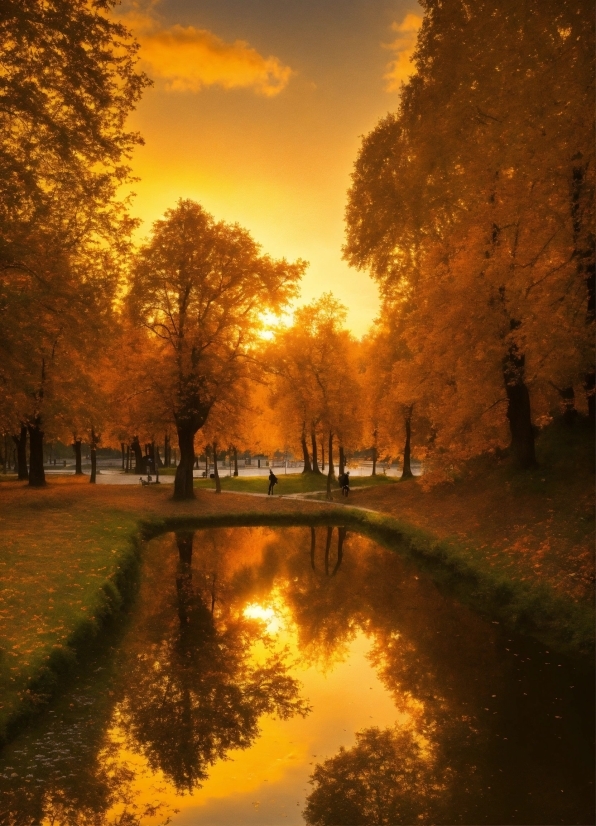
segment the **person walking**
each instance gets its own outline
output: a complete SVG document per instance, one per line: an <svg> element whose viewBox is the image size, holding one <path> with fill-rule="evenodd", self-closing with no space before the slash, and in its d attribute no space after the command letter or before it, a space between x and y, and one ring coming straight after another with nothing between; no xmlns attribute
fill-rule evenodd
<svg viewBox="0 0 596 826"><path fill-rule="evenodd" d="M273 490L276 483L277 485L278 480L274 473L273 473L272 469L270 469L269 478L269 482L268 495L273 495Z"/></svg>
<svg viewBox="0 0 596 826"><path fill-rule="evenodd" d="M350 486L349 472L347 471L343 474L342 481L342 495L347 498L349 494Z"/></svg>

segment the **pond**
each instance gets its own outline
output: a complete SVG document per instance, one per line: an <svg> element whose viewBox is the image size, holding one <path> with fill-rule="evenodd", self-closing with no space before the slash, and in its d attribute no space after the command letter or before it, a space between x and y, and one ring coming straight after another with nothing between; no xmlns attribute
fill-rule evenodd
<svg viewBox="0 0 596 826"><path fill-rule="evenodd" d="M0 824L44 824L191 824L396 824L400 823L593 824L593 687L586 671L530 639L514 638L443 593L411 564L366 537L337 526L310 528L223 528L167 535L147 544L139 596L124 629L106 650L85 664L71 689L5 751L0 766Z"/></svg>

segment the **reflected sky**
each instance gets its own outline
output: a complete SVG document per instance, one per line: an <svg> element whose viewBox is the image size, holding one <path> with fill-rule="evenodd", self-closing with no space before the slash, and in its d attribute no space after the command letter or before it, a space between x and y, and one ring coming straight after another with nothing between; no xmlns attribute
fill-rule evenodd
<svg viewBox="0 0 596 826"><path fill-rule="evenodd" d="M512 639L444 594L414 568L366 538L335 527L283 529L221 529L165 536L147 546L139 600L121 637L83 669L71 691L7 750L0 768L0 822L16 826L44 823L134 826L140 824L258 824L313 823L457 823L586 823L592 815L591 688L579 669L528 640ZM367 809L373 786L382 790L377 810ZM339 818L345 800L357 802Z"/></svg>

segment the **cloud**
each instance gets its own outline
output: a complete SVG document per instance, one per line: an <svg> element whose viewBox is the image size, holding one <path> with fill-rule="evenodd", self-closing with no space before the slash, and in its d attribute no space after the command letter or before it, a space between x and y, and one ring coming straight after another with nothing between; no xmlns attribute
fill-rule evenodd
<svg viewBox="0 0 596 826"><path fill-rule="evenodd" d="M392 43L384 46L395 52L395 59L388 64L388 70L384 77L387 82L386 90L390 92L399 91L402 83L407 81L410 76L416 71L411 59L415 50L418 32L422 24L422 17L412 13L408 13L401 23L393 23L391 29L399 35Z"/></svg>
<svg viewBox="0 0 596 826"><path fill-rule="evenodd" d="M287 85L294 71L272 55L266 58L244 41L238 40L231 43L226 42L208 30L187 26L176 25L165 28L153 14L133 11L122 16L122 20L133 32L140 44L140 57L152 77L165 79L168 91L188 91L197 92L208 86L219 86L225 89L242 88L251 89L261 95L272 97L280 93Z"/></svg>

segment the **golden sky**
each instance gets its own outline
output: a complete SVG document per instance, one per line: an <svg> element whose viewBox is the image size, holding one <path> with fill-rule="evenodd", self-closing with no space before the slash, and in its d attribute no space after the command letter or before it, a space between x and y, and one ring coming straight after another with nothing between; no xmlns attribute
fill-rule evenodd
<svg viewBox="0 0 596 826"><path fill-rule="evenodd" d="M350 269L341 259L346 195L361 136L371 130L382 116L398 107L400 83L411 69L410 58L422 12L413 0L139 0L126 0L118 10L140 42L141 66L154 81L131 119L131 126L141 132L147 144L135 152L134 173L139 176L134 212L144 221L142 235L147 234L152 222L181 197L198 200L217 219L241 223L272 256L307 259L311 264L302 284L301 302L309 301L330 290L348 307L348 324L356 335L363 335L379 308L377 288L367 275Z"/></svg>

